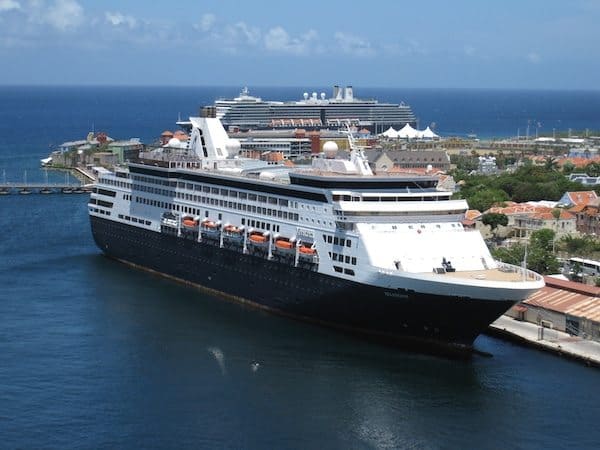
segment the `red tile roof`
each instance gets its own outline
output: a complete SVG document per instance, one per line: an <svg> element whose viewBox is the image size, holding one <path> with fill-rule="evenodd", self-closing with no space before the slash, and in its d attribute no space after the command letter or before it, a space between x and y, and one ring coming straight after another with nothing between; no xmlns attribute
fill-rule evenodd
<svg viewBox="0 0 600 450"><path fill-rule="evenodd" d="M580 205L581 204L586 205L594 200L599 199L595 191L577 191L575 192L567 192L567 194L572 203L576 205Z"/></svg>
<svg viewBox="0 0 600 450"><path fill-rule="evenodd" d="M543 211L539 212L534 213L536 214L531 215L531 218L543 220L556 220L556 219L553 214L552 211ZM575 215L567 211L561 209L559 219L562 220L567 220L574 219Z"/></svg>
<svg viewBox="0 0 600 450"><path fill-rule="evenodd" d="M491 213L499 213L507 215L524 214L532 214L544 212L548 212L552 210L552 208L544 206L534 205L526 203L514 204L514 202L511 206L503 207L492 207L486 212Z"/></svg>

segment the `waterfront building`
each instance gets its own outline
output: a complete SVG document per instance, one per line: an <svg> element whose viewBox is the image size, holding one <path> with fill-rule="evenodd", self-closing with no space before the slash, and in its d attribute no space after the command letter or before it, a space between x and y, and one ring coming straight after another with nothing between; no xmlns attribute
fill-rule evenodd
<svg viewBox="0 0 600 450"><path fill-rule="evenodd" d="M585 338L600 341L600 287L592 286L576 282L562 280L554 277L544 276L545 286L526 300L510 309L506 315L517 319Z"/></svg>

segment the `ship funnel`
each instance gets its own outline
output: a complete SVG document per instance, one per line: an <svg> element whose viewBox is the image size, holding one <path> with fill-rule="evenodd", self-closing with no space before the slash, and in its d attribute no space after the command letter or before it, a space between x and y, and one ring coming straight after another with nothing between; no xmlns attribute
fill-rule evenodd
<svg viewBox="0 0 600 450"><path fill-rule="evenodd" d="M353 99L353 87L351 86L347 86L345 89L345 93L344 98L346 101L352 101Z"/></svg>
<svg viewBox="0 0 600 450"><path fill-rule="evenodd" d="M212 106L206 106L202 108L200 116L202 117L209 118L216 118L216 107Z"/></svg>
<svg viewBox="0 0 600 450"><path fill-rule="evenodd" d="M343 98L343 88L342 90L339 86L335 86L334 89L335 93L335 97L333 97L337 100L342 100Z"/></svg>
<svg viewBox="0 0 600 450"><path fill-rule="evenodd" d="M340 95L340 89L339 85L334 85L333 88L333 93L332 98L337 100Z"/></svg>

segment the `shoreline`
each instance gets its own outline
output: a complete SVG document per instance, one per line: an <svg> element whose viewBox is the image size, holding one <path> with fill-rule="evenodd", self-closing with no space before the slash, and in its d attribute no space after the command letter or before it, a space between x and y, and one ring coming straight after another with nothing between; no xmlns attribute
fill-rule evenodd
<svg viewBox="0 0 600 450"><path fill-rule="evenodd" d="M544 338L539 340L539 335L541 328L537 324L519 321L510 317L503 315L489 326L486 334L525 346L557 355L583 364L589 367L600 368L600 342L578 338L556 330L547 328L543 329Z"/></svg>

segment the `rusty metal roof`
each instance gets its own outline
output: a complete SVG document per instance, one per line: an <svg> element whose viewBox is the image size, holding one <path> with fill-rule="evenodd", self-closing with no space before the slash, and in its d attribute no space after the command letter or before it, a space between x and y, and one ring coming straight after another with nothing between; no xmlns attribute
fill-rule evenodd
<svg viewBox="0 0 600 450"><path fill-rule="evenodd" d="M524 303L533 306L535 306L562 313L595 321L600 323L600 288L569 281L558 280L550 277L545 277L546 286L529 297Z"/></svg>

